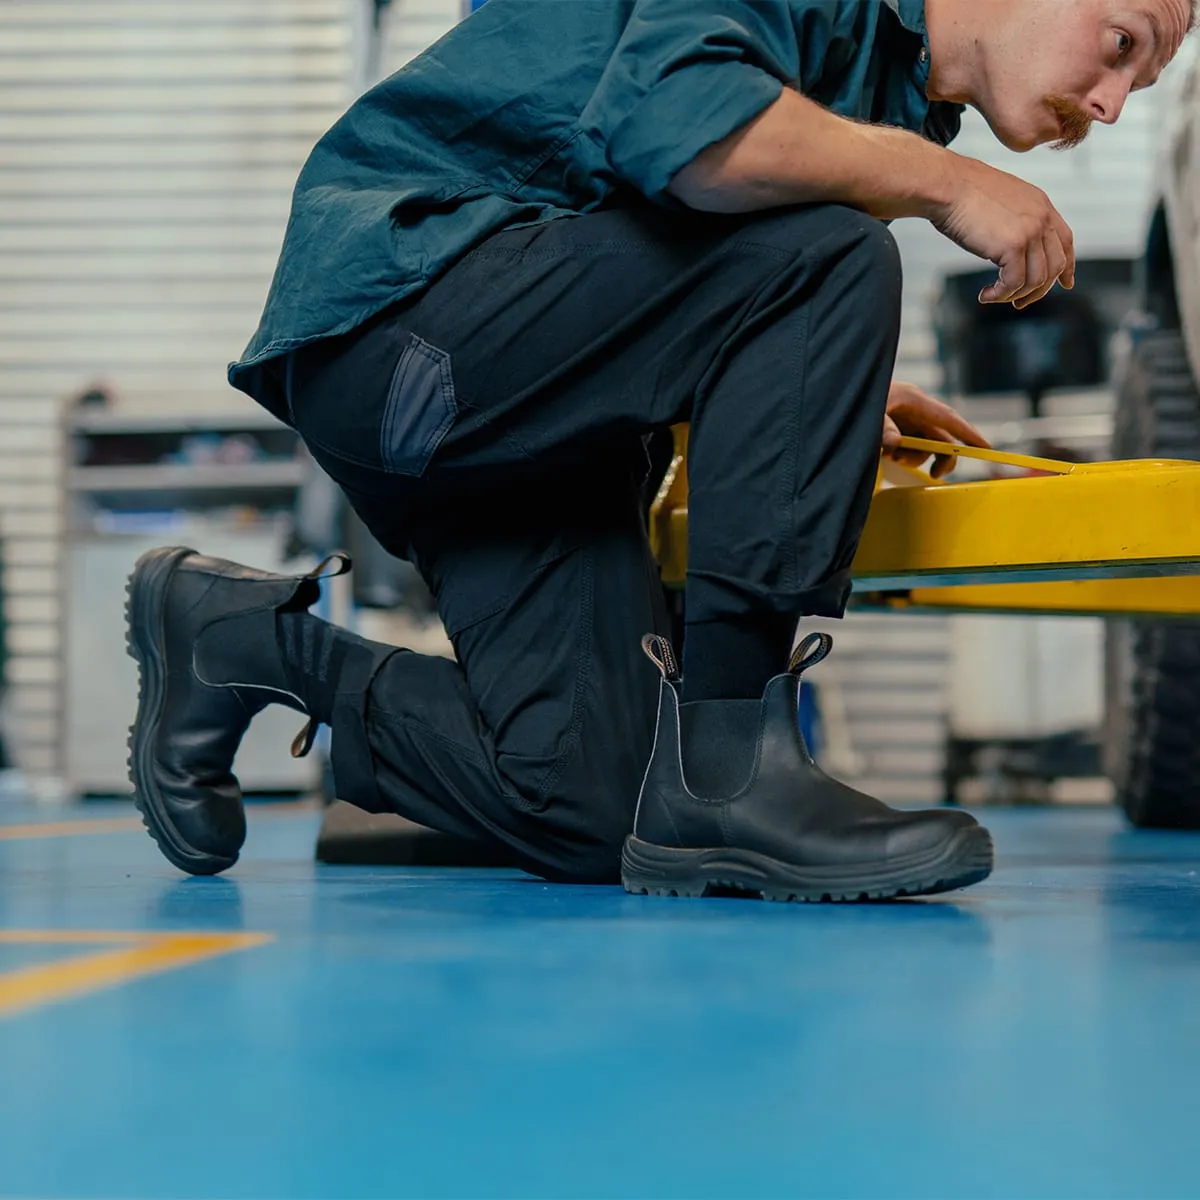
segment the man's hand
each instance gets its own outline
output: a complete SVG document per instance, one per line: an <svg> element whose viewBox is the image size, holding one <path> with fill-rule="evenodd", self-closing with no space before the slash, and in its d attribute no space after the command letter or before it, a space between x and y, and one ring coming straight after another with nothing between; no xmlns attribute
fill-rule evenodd
<svg viewBox="0 0 1200 1200"><path fill-rule="evenodd" d="M983 448L990 448L989 444L976 429L951 407L929 396L911 384L893 381L888 397L883 426L882 442L884 453L898 462L908 466L919 467L929 456L919 451L898 449L899 439L905 435L947 442L956 442ZM953 470L957 462L956 456L936 456L931 472L933 478L942 478Z"/></svg>
<svg viewBox="0 0 1200 1200"><path fill-rule="evenodd" d="M1074 287L1075 261L1073 234L1044 191L1011 175L969 158L952 154L950 200L931 214L931 221L939 231L965 249L998 265L999 279L980 293L981 303L1013 303L1019 310L1043 298L1058 281L1069 289Z"/></svg>
<svg viewBox="0 0 1200 1200"><path fill-rule="evenodd" d="M1041 298L1059 281L1068 288L1074 287L1075 257L1072 232L1042 190L1012 175L929 142L909 131L851 121L835 114L788 87L774 104L727 138L706 148L673 178L669 191L686 205L706 212L739 213L804 203L847 204L882 220L921 216L961 247L998 265L1000 280L981 292L982 303L1012 302L1021 309Z"/></svg>
<svg viewBox="0 0 1200 1200"><path fill-rule="evenodd" d="M1021 309L1040 299L1060 280L1065 288L1075 287L1075 242L1069 227L1040 188L906 131L845 119L788 87L776 102L742 127L702 151L671 180L671 193L689 207L706 212L750 212L793 204L846 204L887 222L896 217L924 217L953 242L1000 267L1000 279L978 295L985 304L1014 304Z"/></svg>

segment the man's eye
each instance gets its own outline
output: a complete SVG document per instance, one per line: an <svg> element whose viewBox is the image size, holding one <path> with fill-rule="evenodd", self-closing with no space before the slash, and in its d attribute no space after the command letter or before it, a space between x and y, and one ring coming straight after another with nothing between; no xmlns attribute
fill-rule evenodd
<svg viewBox="0 0 1200 1200"><path fill-rule="evenodd" d="M1118 32L1117 35L1118 59L1123 60L1128 57L1133 48L1134 44L1132 37L1126 33Z"/></svg>

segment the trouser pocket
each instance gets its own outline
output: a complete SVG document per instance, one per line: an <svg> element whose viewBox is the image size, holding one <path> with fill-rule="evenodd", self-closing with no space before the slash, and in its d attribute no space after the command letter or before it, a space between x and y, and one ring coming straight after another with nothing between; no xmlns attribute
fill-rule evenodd
<svg viewBox="0 0 1200 1200"><path fill-rule="evenodd" d="M397 361L389 387L380 429L379 453L384 469L398 474L418 476L423 474L439 445L453 423L457 409L449 354L411 333Z"/></svg>
<svg viewBox="0 0 1200 1200"><path fill-rule="evenodd" d="M450 355L391 319L383 319L342 337L328 339L294 352L288 364L288 405L294 425L319 460L333 459L375 472L412 477L422 477L458 414Z"/></svg>

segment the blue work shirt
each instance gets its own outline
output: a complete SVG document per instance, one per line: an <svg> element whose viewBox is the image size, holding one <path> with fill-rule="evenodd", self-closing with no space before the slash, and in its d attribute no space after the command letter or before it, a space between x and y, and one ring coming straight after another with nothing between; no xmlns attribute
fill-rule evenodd
<svg viewBox="0 0 1200 1200"><path fill-rule="evenodd" d="M491 0L399 72L364 94L316 145L298 179L282 251L258 331L229 374L230 382L281 414L283 400L270 361L309 342L349 331L388 306L422 289L480 242L499 231L616 207L632 188L659 205L679 208L667 185L699 152L745 125L790 86L843 116L907 128L945 145L958 133L962 108L927 100L929 57L922 0Z"/></svg>

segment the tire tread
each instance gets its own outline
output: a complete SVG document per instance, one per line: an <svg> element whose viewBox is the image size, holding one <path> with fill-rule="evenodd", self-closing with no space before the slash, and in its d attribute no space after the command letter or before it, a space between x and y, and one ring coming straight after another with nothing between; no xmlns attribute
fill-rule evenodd
<svg viewBox="0 0 1200 1200"><path fill-rule="evenodd" d="M1115 654L1115 636L1128 636L1133 678L1128 691L1116 688L1109 669L1106 740L1108 772L1116 790L1117 800L1135 827L1200 829L1200 621L1148 621L1110 622L1108 656ZM1135 348L1118 399L1113 442L1113 457L1200 460L1200 393L1191 369L1182 334L1177 330L1161 330L1145 335Z"/></svg>

